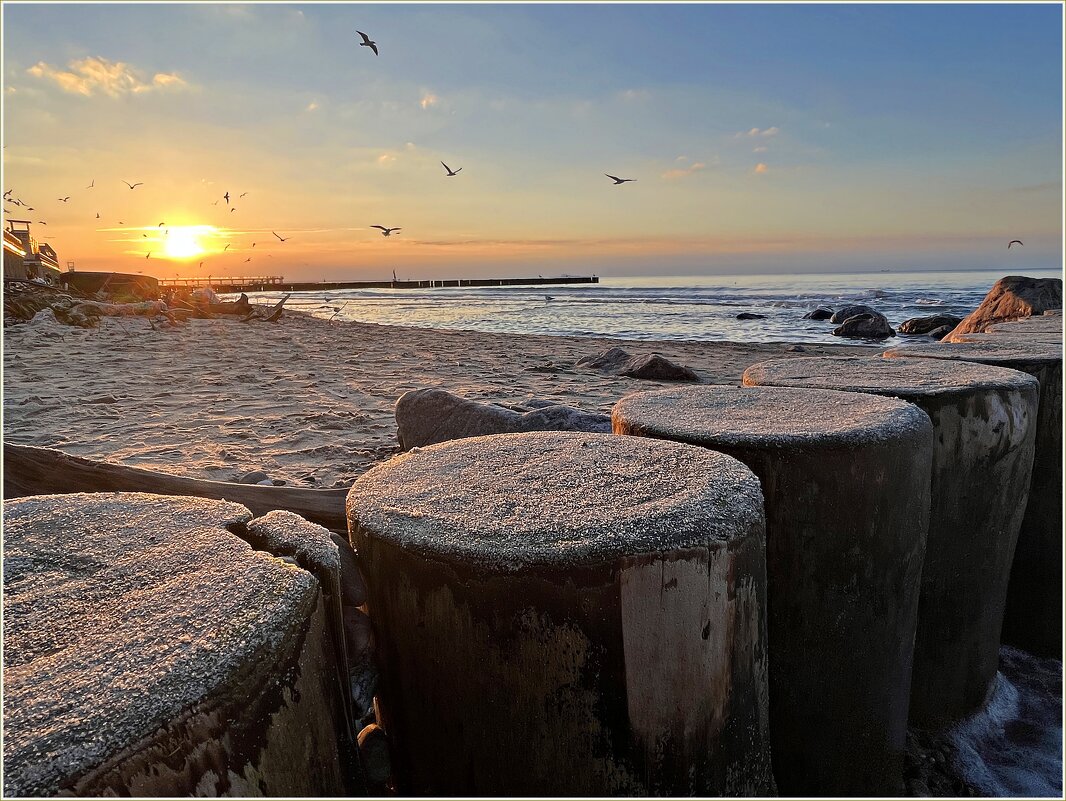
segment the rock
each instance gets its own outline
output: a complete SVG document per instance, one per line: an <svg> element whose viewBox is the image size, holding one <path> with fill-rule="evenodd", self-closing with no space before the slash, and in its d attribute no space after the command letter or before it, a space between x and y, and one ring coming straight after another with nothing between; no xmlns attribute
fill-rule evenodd
<svg viewBox="0 0 1066 801"><path fill-rule="evenodd" d="M466 437L533 431L571 431L609 433L611 428L609 415L591 414L575 408L554 404L522 412L496 405L472 401L435 388L408 391L398 399L395 409L398 442L403 450Z"/></svg>
<svg viewBox="0 0 1066 801"><path fill-rule="evenodd" d="M259 471L254 471L244 475L238 479L238 483L245 484L260 484L265 481L269 481L269 477L265 472Z"/></svg>
<svg viewBox="0 0 1066 801"><path fill-rule="evenodd" d="M982 333L992 324L1035 315L1042 315L1045 311L1062 308L1062 278L1037 279L1020 276L1008 276L997 281L975 311L961 321L950 334L954 336L969 333Z"/></svg>
<svg viewBox="0 0 1066 801"><path fill-rule="evenodd" d="M736 319L740 320L744 320L765 319L765 315L744 312L736 315Z"/></svg>
<svg viewBox="0 0 1066 801"><path fill-rule="evenodd" d="M691 369L674 363L657 354L652 354L647 356L633 357L618 374L627 377L651 380L689 382L698 382L699 378Z"/></svg>
<svg viewBox="0 0 1066 801"><path fill-rule="evenodd" d="M612 372L618 372L632 357L628 352L619 347L613 347L596 356L584 357L575 362L575 367L583 367Z"/></svg>
<svg viewBox="0 0 1066 801"><path fill-rule="evenodd" d="M899 325L898 333L902 334L919 335L926 334L947 325L949 329L956 327L962 320L959 316L947 314L938 314L908 319Z"/></svg>
<svg viewBox="0 0 1066 801"><path fill-rule="evenodd" d="M861 305L849 305L836 312L829 318L831 323L838 324L842 323L851 317L862 314L878 314L875 310L868 306L859 304Z"/></svg>
<svg viewBox="0 0 1066 801"><path fill-rule="evenodd" d="M806 352L806 348L801 345L795 344L797 345L792 345L785 349L788 352Z"/></svg>
<svg viewBox="0 0 1066 801"><path fill-rule="evenodd" d="M835 312L831 309L820 306L814 310L804 314L802 319L806 319L818 321L831 319Z"/></svg>
<svg viewBox="0 0 1066 801"><path fill-rule="evenodd" d="M833 335L838 336L856 338L881 339L896 336L894 331L884 316L876 312L860 314L847 318L842 324L833 330Z"/></svg>
<svg viewBox="0 0 1066 801"><path fill-rule="evenodd" d="M359 664L361 657L370 649L371 639L371 625L369 617L363 612L354 607L345 607L343 615L344 630L349 660L354 664Z"/></svg>
<svg viewBox="0 0 1066 801"><path fill-rule="evenodd" d="M927 336L937 339L942 339L946 336L953 330L953 326L944 325L928 332Z"/></svg>
<svg viewBox="0 0 1066 801"><path fill-rule="evenodd" d="M57 326L60 324L56 317L54 310L50 308L46 308L39 311L29 320L28 325L35 327L46 327Z"/></svg>

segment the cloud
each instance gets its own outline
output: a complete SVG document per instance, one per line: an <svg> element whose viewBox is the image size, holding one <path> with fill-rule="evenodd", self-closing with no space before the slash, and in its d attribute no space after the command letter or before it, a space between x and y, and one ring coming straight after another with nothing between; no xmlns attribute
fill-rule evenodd
<svg viewBox="0 0 1066 801"><path fill-rule="evenodd" d="M753 153L760 153L768 151L768 147L764 146L757 146L753 148Z"/></svg>
<svg viewBox="0 0 1066 801"><path fill-rule="evenodd" d="M756 127L752 128L747 131L738 132L735 136L739 138L744 136L755 137L755 136L770 137L777 135L780 131L779 127L774 126L764 129L760 129Z"/></svg>
<svg viewBox="0 0 1066 801"><path fill-rule="evenodd" d="M755 167L753 171L757 174L765 174L768 170L767 164L759 162Z"/></svg>
<svg viewBox="0 0 1066 801"><path fill-rule="evenodd" d="M651 96L649 91L641 89L628 89L619 93L619 97L626 102L635 102L648 100Z"/></svg>
<svg viewBox="0 0 1066 801"><path fill-rule="evenodd" d="M420 104L423 109L427 109L431 106L436 105L439 101L438 96L427 90L425 90L420 100Z"/></svg>
<svg viewBox="0 0 1066 801"><path fill-rule="evenodd" d="M396 161L396 157L393 155L388 153L384 153L379 155L377 159L377 163L383 165L387 165L391 163Z"/></svg>
<svg viewBox="0 0 1066 801"><path fill-rule="evenodd" d="M315 101L311 101L308 105L305 110L309 112L313 111L319 108L319 104Z"/></svg>
<svg viewBox="0 0 1066 801"><path fill-rule="evenodd" d="M685 167L672 169L663 173L661 177L668 180L681 179L694 173L705 169L707 165L703 162L694 162ZM679 157L679 162L686 157Z"/></svg>
<svg viewBox="0 0 1066 801"><path fill-rule="evenodd" d="M149 82L142 79L136 71L123 62L112 62L105 58L92 56L68 62L69 71L62 71L42 61L27 70L30 75L52 81L66 92L86 96L102 94L112 97L185 87L187 83L178 75L167 73L156 73Z"/></svg>

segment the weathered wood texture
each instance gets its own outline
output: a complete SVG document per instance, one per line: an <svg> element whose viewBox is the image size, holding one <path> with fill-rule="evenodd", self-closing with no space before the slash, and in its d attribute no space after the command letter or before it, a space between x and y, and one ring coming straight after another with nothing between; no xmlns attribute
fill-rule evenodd
<svg viewBox="0 0 1066 801"><path fill-rule="evenodd" d="M355 483L347 503L353 541L367 565L371 614L383 665L382 720L394 746L400 793L443 795L759 795L773 791L768 749L765 643L765 573L761 498L755 477L734 459L669 443L645 443L601 434L529 433L458 440L411 452L371 471Z"/></svg>
<svg viewBox="0 0 1066 801"><path fill-rule="evenodd" d="M4 441L4 493L5 499L30 495L117 491L143 492L234 501L242 504L257 516L273 510L289 510L312 522L337 531L345 531L347 525L344 515L345 489L311 489L292 487L273 487L187 478L69 455L54 449L20 445Z"/></svg>
<svg viewBox="0 0 1066 801"><path fill-rule="evenodd" d="M744 386L779 386L854 391L899 398L917 405L930 417L934 429L929 532L922 571L909 718L912 725L936 729L968 715L983 705L998 668L1001 629L1010 570L1029 487L1035 442L1039 383L1027 373L970 363L872 357L823 357L762 362L751 367L743 375Z"/></svg>
<svg viewBox="0 0 1066 801"><path fill-rule="evenodd" d="M133 493L36 496L5 503L4 795L261 796L346 795L350 790L338 747L343 735L336 665L320 586L311 573L252 548L238 535L252 515L238 504Z"/></svg>
<svg viewBox="0 0 1066 801"><path fill-rule="evenodd" d="M886 351L884 355L893 358L916 357L967 361L1019 370L1038 378L1040 389L1033 468L1030 488L1012 565L1001 641L1041 656L1061 657L1063 644L1062 589L1063 527L1062 523L1063 449L1062 345L1036 341L1018 342L1016 337L1000 338L996 333L980 336L997 337L997 341L917 346Z"/></svg>
<svg viewBox="0 0 1066 801"><path fill-rule="evenodd" d="M932 427L927 416L915 407L897 400L853 393L774 388L689 387L627 396L613 408L614 432L688 442L728 454L745 463L759 477L766 498L770 681L770 720L774 774L782 795L896 795L902 790L902 765L920 575L928 522Z"/></svg>

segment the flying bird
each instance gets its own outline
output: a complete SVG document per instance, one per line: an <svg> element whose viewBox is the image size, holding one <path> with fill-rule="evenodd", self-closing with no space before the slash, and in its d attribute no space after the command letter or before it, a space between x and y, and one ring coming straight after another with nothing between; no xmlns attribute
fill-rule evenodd
<svg viewBox="0 0 1066 801"><path fill-rule="evenodd" d="M1024 245L1024 243L1019 240L1010 240L1012 241L1008 243L1008 249L1010 249L1011 245L1015 244L1016 243L1020 245Z"/></svg>
<svg viewBox="0 0 1066 801"><path fill-rule="evenodd" d="M254 248L255 247L257 243L253 242L252 244L252 248Z"/></svg>
<svg viewBox="0 0 1066 801"><path fill-rule="evenodd" d="M145 258L148 259L150 257L151 253L152 252L148 252Z"/></svg>
<svg viewBox="0 0 1066 801"><path fill-rule="evenodd" d="M65 202L69 201L70 197L71 196L67 196L67 197L57 199L61 202Z"/></svg>
<svg viewBox="0 0 1066 801"><path fill-rule="evenodd" d="M456 170L451 170L443 161L439 162L442 164L447 172L447 177L451 177L455 176L455 175L464 168L461 167Z"/></svg>
<svg viewBox="0 0 1066 801"><path fill-rule="evenodd" d="M145 233L146 234L142 234L142 238L143 237L147 238L147 234Z"/></svg>
<svg viewBox="0 0 1066 801"><path fill-rule="evenodd" d="M123 221L119 221L118 224L120 225L124 225L124 222Z"/></svg>
<svg viewBox="0 0 1066 801"><path fill-rule="evenodd" d="M124 183L132 190L136 188L138 186L143 185L143 182L139 182L132 184L123 180L123 184Z"/></svg>
<svg viewBox="0 0 1066 801"><path fill-rule="evenodd" d="M46 225L48 224L44 221L36 221L41 225Z"/></svg>
<svg viewBox="0 0 1066 801"><path fill-rule="evenodd" d="M230 244L227 244L224 248L224 252L231 246L231 242Z"/></svg>
<svg viewBox="0 0 1066 801"><path fill-rule="evenodd" d="M92 179L91 184L85 189L89 189L93 188L95 183L95 179Z"/></svg>
<svg viewBox="0 0 1066 801"><path fill-rule="evenodd" d="M242 198L248 194L248 192L244 192L239 195L239 198Z"/></svg>
<svg viewBox="0 0 1066 801"><path fill-rule="evenodd" d="M228 206L230 197L228 190L224 195L223 197L226 201Z"/></svg>
<svg viewBox="0 0 1066 801"><path fill-rule="evenodd" d="M245 263L246 263L251 261L251 257L247 257L249 258L245 259Z"/></svg>
<svg viewBox="0 0 1066 801"><path fill-rule="evenodd" d="M360 46L366 46L371 48L376 55L380 55L379 54L375 41L370 40L367 34L357 30L357 33L361 36L363 40L360 44Z"/></svg>
<svg viewBox="0 0 1066 801"><path fill-rule="evenodd" d="M99 219L101 215L98 213L96 213L96 219Z"/></svg>
<svg viewBox="0 0 1066 801"><path fill-rule="evenodd" d="M159 227L163 227L165 224L165 222L161 222L156 226Z"/></svg>
<svg viewBox="0 0 1066 801"><path fill-rule="evenodd" d="M626 179L617 177L609 174L604 174L610 178L614 181L614 185L620 185L626 182L631 182L637 179Z"/></svg>
<svg viewBox="0 0 1066 801"><path fill-rule="evenodd" d="M236 210L235 207L231 208L230 211L231 213L235 211Z"/></svg>
<svg viewBox="0 0 1066 801"><path fill-rule="evenodd" d="M203 264L203 262L202 260L199 264L199 268L202 268Z"/></svg>
<svg viewBox="0 0 1066 801"><path fill-rule="evenodd" d="M382 235L386 237L390 236L393 231L398 231L403 229L399 227L391 228L387 228L383 226L377 225L372 225L368 227L378 228L382 231Z"/></svg>
<svg viewBox="0 0 1066 801"><path fill-rule="evenodd" d="M277 234L276 232L272 231L272 234L276 237L282 242L286 242L288 238L284 238Z"/></svg>
<svg viewBox="0 0 1066 801"><path fill-rule="evenodd" d="M29 211L35 210L34 207L32 207L26 206L26 210Z"/></svg>
<svg viewBox="0 0 1066 801"><path fill-rule="evenodd" d="M217 199L212 205L217 205L218 201Z"/></svg>

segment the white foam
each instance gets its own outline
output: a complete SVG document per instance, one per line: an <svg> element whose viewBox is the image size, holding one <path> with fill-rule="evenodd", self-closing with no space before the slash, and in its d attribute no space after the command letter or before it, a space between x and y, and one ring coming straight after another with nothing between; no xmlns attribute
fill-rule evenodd
<svg viewBox="0 0 1066 801"><path fill-rule="evenodd" d="M948 731L948 737L957 751L954 771L985 797L1043 797L1062 798L1063 737L1062 716L1062 663L1053 659L1042 659L1005 646L1001 650L1000 671L996 676L987 707Z"/></svg>

